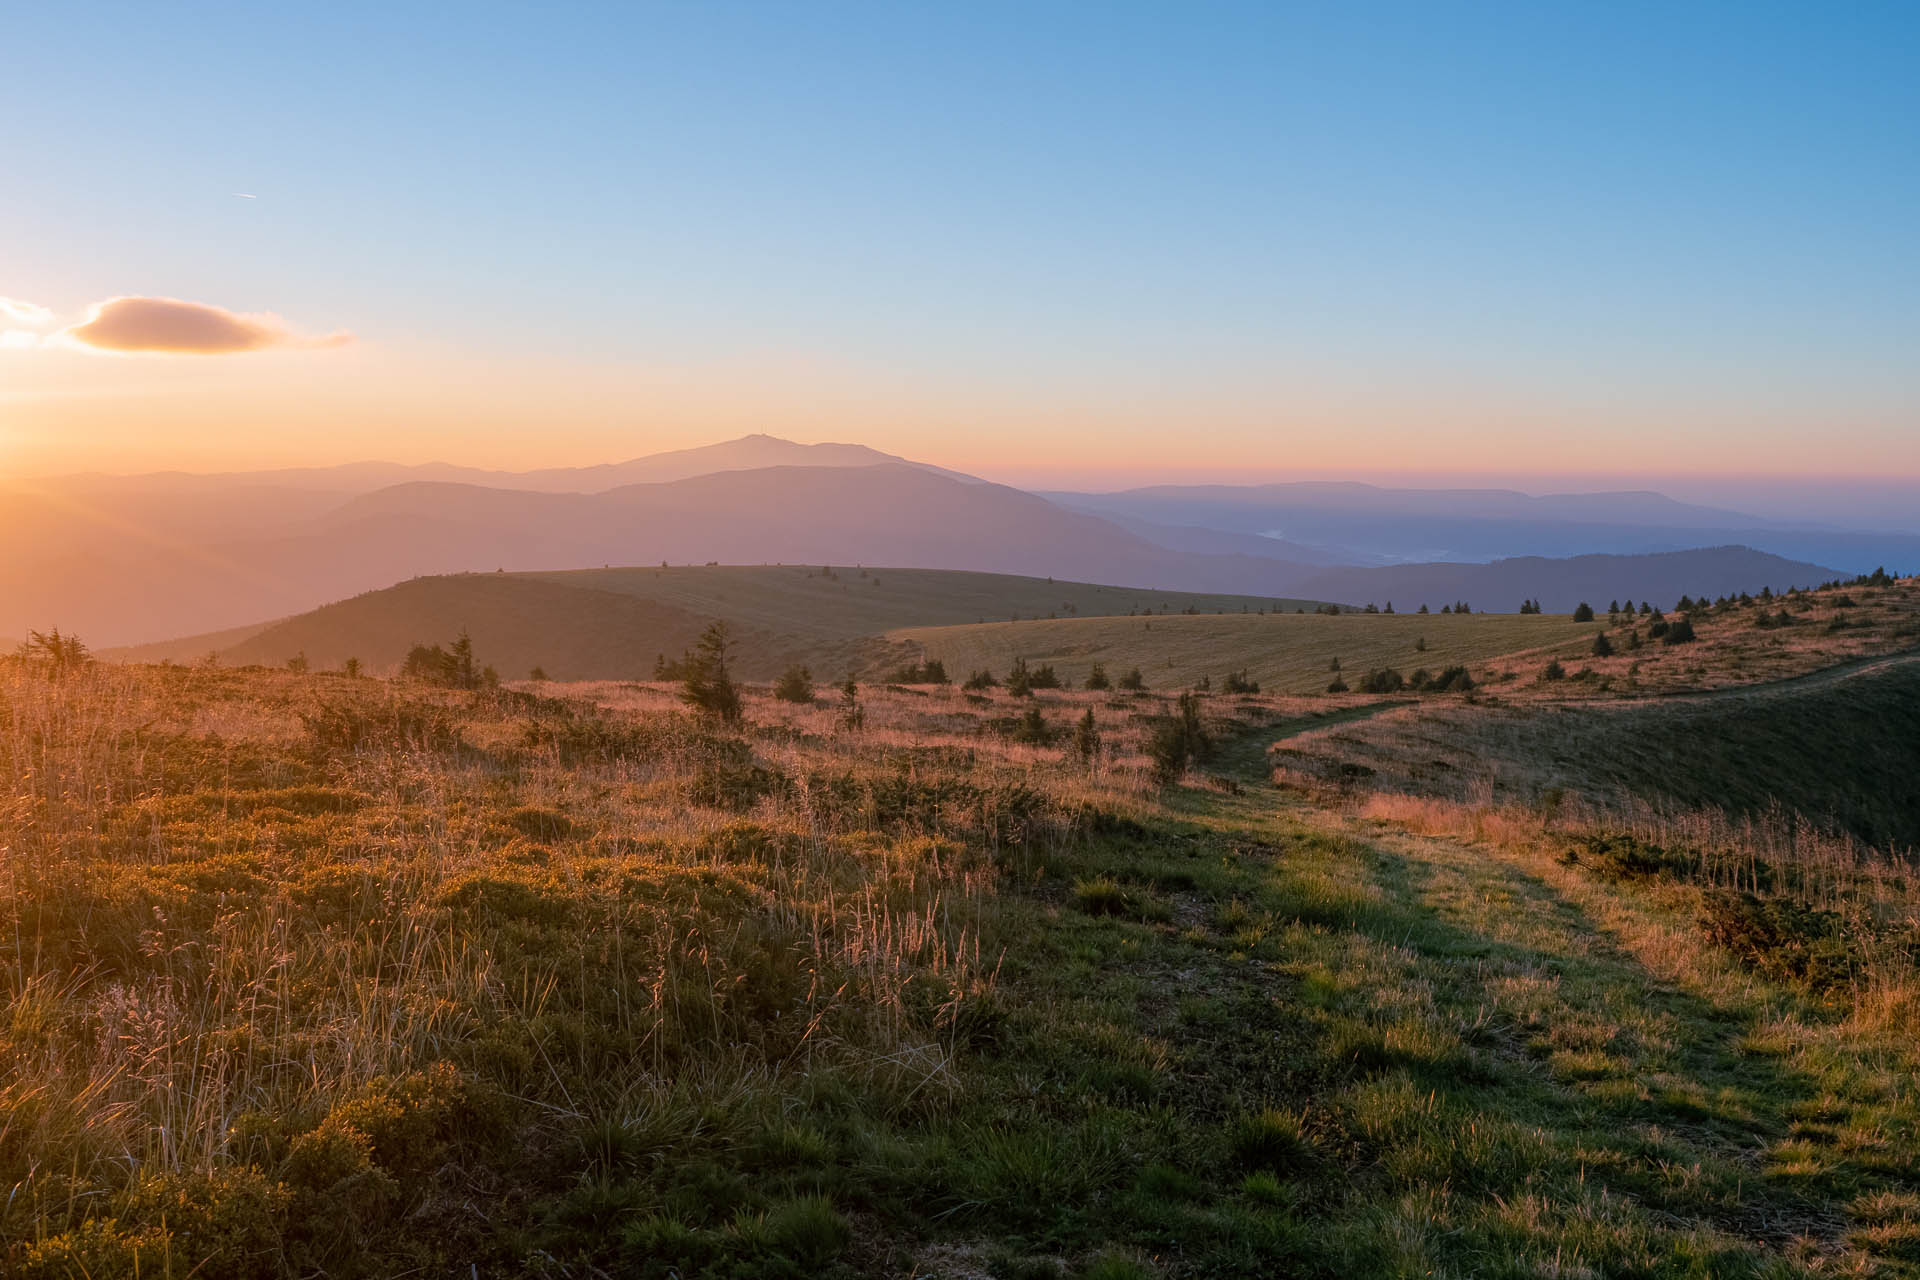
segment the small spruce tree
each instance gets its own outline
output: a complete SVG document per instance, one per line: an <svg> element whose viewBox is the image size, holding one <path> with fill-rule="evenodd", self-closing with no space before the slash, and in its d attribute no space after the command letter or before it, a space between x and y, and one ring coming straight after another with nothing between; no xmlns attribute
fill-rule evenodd
<svg viewBox="0 0 1920 1280"><path fill-rule="evenodd" d="M775 682L774 695L779 700L796 704L811 704L815 699L815 689L810 670L802 665L795 664L787 668Z"/></svg>
<svg viewBox="0 0 1920 1280"><path fill-rule="evenodd" d="M743 705L739 687L733 679L728 663L731 638L728 626L724 621L715 621L706 629L682 663L682 700L700 712L715 716L725 723L738 723L743 715Z"/></svg>
<svg viewBox="0 0 1920 1280"><path fill-rule="evenodd" d="M1093 708L1088 707L1074 729L1074 749L1077 756L1084 762L1090 763L1097 757L1100 746L1100 736Z"/></svg>
<svg viewBox="0 0 1920 1280"><path fill-rule="evenodd" d="M1024 658L1017 657L1009 671L1006 683L1008 694L1014 697L1030 697L1032 692L1032 675Z"/></svg>

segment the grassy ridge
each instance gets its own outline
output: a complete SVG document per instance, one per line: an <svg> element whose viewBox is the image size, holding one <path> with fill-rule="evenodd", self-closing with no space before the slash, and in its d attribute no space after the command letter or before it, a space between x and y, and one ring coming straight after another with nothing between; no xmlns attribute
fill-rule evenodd
<svg viewBox="0 0 1920 1280"><path fill-rule="evenodd" d="M1920 813L1914 779L1920 776L1920 662L1902 662L1847 678L1675 700L1488 705L1432 704L1394 709L1366 720L1302 735L1276 748L1276 763L1304 777L1331 781L1364 768L1369 786L1462 800L1477 795L1498 803L1535 804L1552 795L1575 795L1604 810L1643 802L1675 810L1718 809L1737 819L1761 818L1776 811L1824 830L1840 831L1877 848L1920 849Z"/></svg>
<svg viewBox="0 0 1920 1280"><path fill-rule="evenodd" d="M712 619L726 619L735 629L739 668L751 678L770 678L791 663L807 663L825 677L886 662L895 649L875 638L892 628L1001 618L1085 615L1163 608L1237 612L1243 608L1312 607L1312 602L1132 589L959 571L810 566L681 566L423 577L345 600L268 626L116 651L108 656L127 661L198 661L212 651L226 664L279 665L301 652L316 666L334 668L354 656L373 672L393 672L413 644L445 642L464 628L505 678L520 678L536 665L559 680L647 678L660 654L676 657Z"/></svg>
<svg viewBox="0 0 1920 1280"><path fill-rule="evenodd" d="M1735 823L1770 821L1790 844L1796 823L1882 849L1920 847L1920 804L1913 780L1920 768L1920 584L1910 580L1877 587L1844 587L1696 612L1689 621L1695 640L1672 646L1654 638L1649 618L1599 618L1613 652L1603 658L1578 645L1501 660L1517 678L1481 689L1473 702L1430 700L1298 734L1275 748L1275 764L1294 780L1449 800L1533 806L1567 797L1604 812L1714 812ZM1561 679L1544 679L1554 658L1561 659Z"/></svg>
<svg viewBox="0 0 1920 1280"><path fill-rule="evenodd" d="M1062 676L1078 684L1097 661L1114 677L1137 665L1151 688L1177 688L1243 668L1269 692L1319 693L1332 681L1331 665L1337 658L1349 684L1371 667L1392 666L1409 673L1421 666L1436 671L1453 664L1470 665L1478 678L1489 659L1548 645L1571 650L1595 628L1553 615L1489 615L1239 614L1218 615L1059 619L900 629L888 637L943 660L951 673L987 668L1001 676L1016 657L1052 663Z"/></svg>

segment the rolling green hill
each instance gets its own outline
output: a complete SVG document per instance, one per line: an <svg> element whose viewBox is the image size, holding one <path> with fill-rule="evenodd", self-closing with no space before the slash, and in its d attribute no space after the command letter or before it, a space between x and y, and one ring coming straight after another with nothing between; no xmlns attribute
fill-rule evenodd
<svg viewBox="0 0 1920 1280"><path fill-rule="evenodd" d="M1576 624L1563 615L1322 615L1284 613L1274 614L1082 618L899 629L888 638L941 660L955 675L983 667L1001 676L1016 657L1052 663L1063 679L1080 682L1097 661L1114 677L1137 665L1150 688L1175 687L1242 668L1268 692L1307 693L1323 691L1332 678L1330 667L1336 658L1350 683L1372 666L1392 666L1408 674L1421 666L1436 671L1453 664L1472 665L1509 653L1581 641L1593 631L1592 624Z"/></svg>
<svg viewBox="0 0 1920 1280"><path fill-rule="evenodd" d="M1238 614L1244 610L1314 608L1316 601L1223 594L1149 590L992 573L947 570L785 565L590 569L520 575L548 582L642 597L708 617L724 617L744 627L839 638L870 636L901 628L1058 617L1123 615L1159 610Z"/></svg>
<svg viewBox="0 0 1920 1280"><path fill-rule="evenodd" d="M708 566L609 569L517 574L468 574L417 578L261 627L108 653L116 659L194 661L213 651L224 664L278 665L301 653L316 667L335 668L352 656L376 673L394 670L413 644L445 641L466 629L480 658L511 680L538 666L554 679L647 678L658 655L678 655L711 620L724 619L734 627L738 672L748 679L769 679L790 663L807 663L822 675L887 664L898 647L879 637L894 628L1012 618L1191 608L1204 611L1312 607L1312 602L1132 589L961 571L809 566Z"/></svg>
<svg viewBox="0 0 1920 1280"><path fill-rule="evenodd" d="M234 644L213 650L224 665L277 665L300 653L316 668L333 669L356 657L375 675L395 671L413 644L446 642L464 630L473 638L477 660L495 667L505 679L521 678L538 665L555 679L640 678L649 674L658 653L676 654L691 644L709 620L668 605L631 596L566 587L512 575L475 574L416 579L339 602L271 625ZM203 643L180 657L204 656L208 649ZM758 646L764 638L742 636Z"/></svg>

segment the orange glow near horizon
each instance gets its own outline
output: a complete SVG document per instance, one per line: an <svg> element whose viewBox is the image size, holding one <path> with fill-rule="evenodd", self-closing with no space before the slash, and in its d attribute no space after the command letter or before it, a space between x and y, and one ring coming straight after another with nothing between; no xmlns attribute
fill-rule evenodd
<svg viewBox="0 0 1920 1280"><path fill-rule="evenodd" d="M765 357L694 367L621 365L527 355L487 360L424 347L401 349L365 344L334 350L266 347L236 355L115 358L54 346L0 349L0 476L164 470L224 471L365 461L442 462L510 470L609 462L759 432L805 441L843 440L1011 483L1079 488L1154 483L1397 477L1401 482L1444 485L1465 477L1686 475L1775 477L1858 475L1857 457L1831 457L1820 434L1804 430L1810 407L1784 401L1761 409L1697 403L1581 403L1466 381L1415 396L1386 389L1358 393L1307 378L1238 386L1075 386L1039 398L982 382L913 377L826 360ZM1886 476L1920 476L1920 443L1892 405L1847 424L1850 438L1872 437ZM1737 458L1721 442L1742 439Z"/></svg>

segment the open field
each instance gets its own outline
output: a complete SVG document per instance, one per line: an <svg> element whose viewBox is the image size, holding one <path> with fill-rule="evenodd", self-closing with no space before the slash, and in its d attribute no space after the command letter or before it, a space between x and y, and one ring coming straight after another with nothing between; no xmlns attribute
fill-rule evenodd
<svg viewBox="0 0 1920 1280"><path fill-rule="evenodd" d="M1174 689L1243 669L1267 691L1295 694L1322 693L1333 678L1330 665L1337 659L1349 684L1374 666L1438 670L1456 664L1472 667L1478 679L1489 659L1542 648L1572 654L1595 629L1562 616L1493 614L1447 615L1281 613L1042 620L896 630L888 638L942 660L955 677L982 667L1003 678L1015 657L1052 664L1063 678L1080 684L1094 663L1102 663L1111 678L1138 666L1149 688Z"/></svg>
<svg viewBox="0 0 1920 1280"><path fill-rule="evenodd" d="M1734 1276L1913 1275L1920 1257L1920 1049L1913 878L1900 866L1833 858L1812 878L1771 851L1728 846L1740 889L1538 811L1477 817L1383 794L1353 804L1265 786L1264 744L1275 734L1372 710L1364 698L1202 697L1216 752L1163 790L1144 748L1171 695L970 696L950 688L868 689L854 718L836 697L803 707L751 690L738 728L691 717L668 686L622 682L469 693L327 675L95 665L64 673L13 660L0 667L0 973L8 1008L0 1039L0 1272L26 1277L529 1276ZM1083 757L1067 730L1091 709L1100 741ZM1033 706L1051 743L1019 731Z"/></svg>

